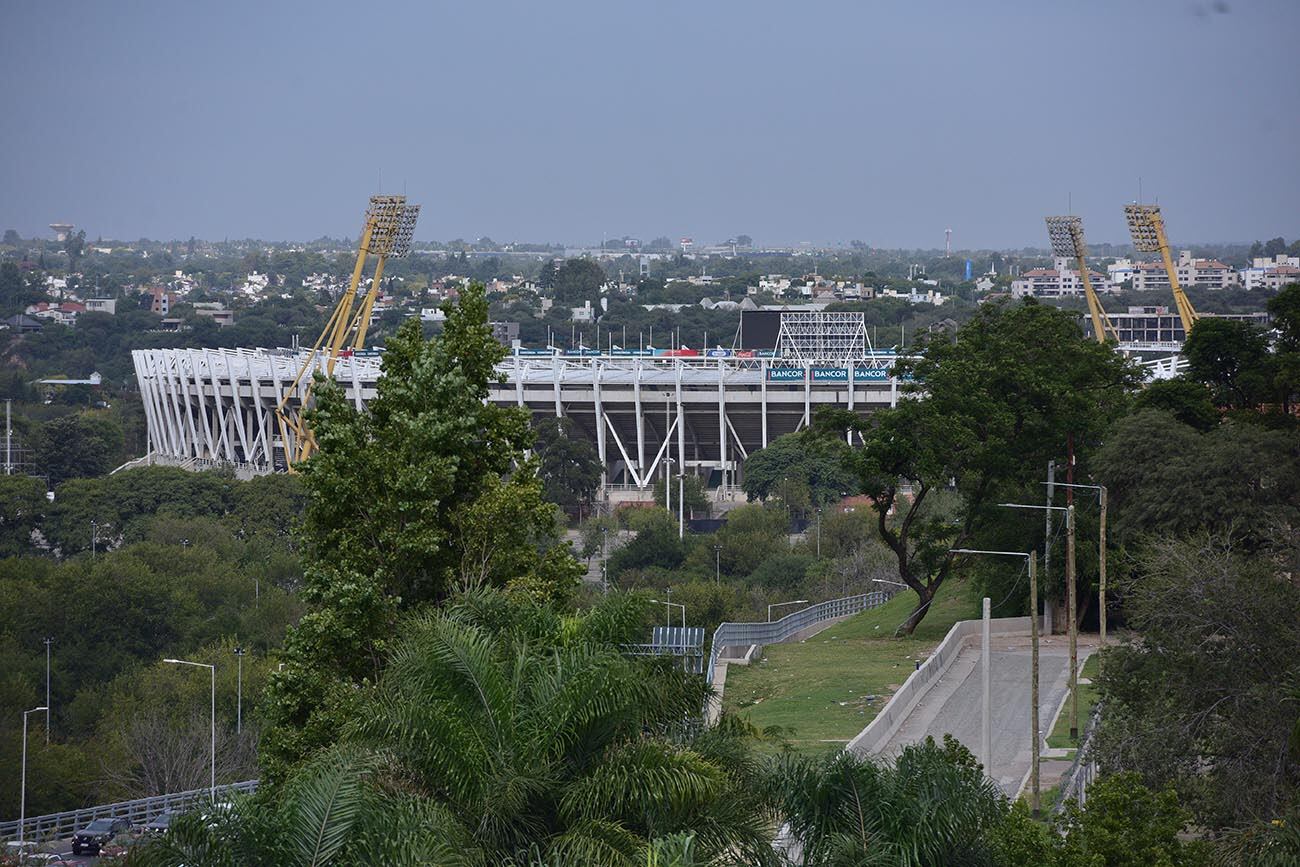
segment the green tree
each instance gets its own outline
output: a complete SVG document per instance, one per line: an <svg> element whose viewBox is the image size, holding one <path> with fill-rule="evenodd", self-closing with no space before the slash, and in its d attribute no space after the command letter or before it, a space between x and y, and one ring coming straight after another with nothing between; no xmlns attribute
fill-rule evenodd
<svg viewBox="0 0 1300 867"><path fill-rule="evenodd" d="M1103 864L1109 867L1150 867L1157 864L1172 867L1209 867L1209 848L1205 843L1180 839L1191 821L1191 814L1180 806L1177 794L1171 788L1155 792L1143 786L1137 774L1120 773L1101 778L1088 788L1086 808L1071 800L1058 823L1058 831L1066 836L1062 856L1070 864Z"/></svg>
<svg viewBox="0 0 1300 867"><path fill-rule="evenodd" d="M1300 786L1300 767L1294 745L1300 698L1300 591L1287 572L1291 567L1266 554L1244 555L1211 538L1163 538L1146 546L1118 588L1135 637L1104 652L1098 683L1105 710L1098 735L1097 756L1103 768L1136 772L1145 784L1156 789L1173 787L1199 826L1215 830L1276 818L1295 803Z"/></svg>
<svg viewBox="0 0 1300 867"><path fill-rule="evenodd" d="M1271 392L1272 375L1267 337L1249 322L1217 318L1202 318L1194 326L1184 345L1183 354L1188 362L1187 377L1210 386L1216 405L1233 408L1253 408L1267 400Z"/></svg>
<svg viewBox="0 0 1300 867"><path fill-rule="evenodd" d="M1040 475L1048 460L1061 455L1071 434L1077 455L1088 455L1141 378L1134 367L1109 347L1083 338L1074 314L1033 303L1014 306L986 305L955 336L923 342L919 356L899 361L895 372L916 379L898 408L879 411L862 424L864 447L854 457L863 492L870 496L880 538L896 555L899 578L919 596L912 614L899 628L900 634L911 634L927 613L935 592L950 575L955 560L949 549L962 547L1005 520L1005 510L995 507L1002 497L1029 487L1038 492ZM962 503L955 517L929 507L933 496L954 484Z"/></svg>
<svg viewBox="0 0 1300 867"><path fill-rule="evenodd" d="M585 508L589 508L602 478L603 469L595 449L590 442L576 435L575 426L571 419L547 417L533 426L537 437L534 449L539 461L538 471L546 498L560 506L567 514L576 516Z"/></svg>
<svg viewBox="0 0 1300 867"><path fill-rule="evenodd" d="M594 308L599 305L600 288L606 281L606 274L594 260L583 258L567 259L555 272L552 287L554 299L558 303L575 307L590 301Z"/></svg>
<svg viewBox="0 0 1300 867"><path fill-rule="evenodd" d="M69 274L76 273L78 264L84 253L85 243L85 230L80 230L74 233L69 233L62 244L69 260Z"/></svg>
<svg viewBox="0 0 1300 867"><path fill-rule="evenodd" d="M1134 405L1136 411L1151 409L1167 412L1180 422L1202 432L1210 430L1220 422L1220 415L1211 399L1209 390L1203 383L1183 378L1152 382L1137 396Z"/></svg>
<svg viewBox="0 0 1300 867"><path fill-rule="evenodd" d="M989 855L988 834L1001 823L1006 809L1004 796L963 746L947 735L941 747L928 737L925 742L905 747L893 764L844 751L822 759L788 757L778 767L774 784L781 796L781 811L794 837L802 843L803 863L809 867L857 867L861 865L896 865L900 867L927 867L931 865L988 863Z"/></svg>
<svg viewBox="0 0 1300 867"><path fill-rule="evenodd" d="M1268 430L1235 420L1202 434L1162 411L1144 410L1117 421L1095 459L1097 478L1109 488L1115 539L1132 543L1147 534L1179 537L1205 531L1230 537L1249 550L1258 550L1300 523L1300 447L1291 433Z"/></svg>
<svg viewBox="0 0 1300 867"><path fill-rule="evenodd" d="M48 477L51 485L56 485L68 479L103 475L113 468L122 456L122 430L113 420L99 413L77 413L48 421L42 425L35 439L34 452L38 469Z"/></svg>
<svg viewBox="0 0 1300 867"><path fill-rule="evenodd" d="M448 306L443 333L425 342L418 321L408 320L387 343L377 395L359 412L333 382L318 382L315 407L309 418L321 450L301 470L308 498L301 534L304 547L304 598L310 609L286 640L283 671L273 676L268 695L269 730L262 742L262 757L271 779L282 779L292 765L335 740L339 726L357 699L356 686L375 681L383 668L387 645L401 610L444 601L455 589L520 583L528 592L570 593L581 570L565 547L558 547L554 508L544 499L534 463L523 458L532 436L525 411L488 403L488 386L505 351L492 337L483 287L475 283L462 292L458 304Z"/></svg>
<svg viewBox="0 0 1300 867"><path fill-rule="evenodd" d="M685 517L708 516L711 508L705 481L697 475L687 473L681 480L674 479L672 486L672 515L676 515L679 509L679 498L684 498ZM653 488L653 496L655 504L666 508L668 504L665 495L664 479L656 479Z"/></svg>
<svg viewBox="0 0 1300 867"><path fill-rule="evenodd" d="M19 556L30 552L32 548L32 532L39 527L48 506L43 485L40 480L25 476L0 476L0 557Z"/></svg>
<svg viewBox="0 0 1300 867"><path fill-rule="evenodd" d="M857 493L859 483L852 472L846 459L851 450L842 437L814 428L779 437L753 454L745 461L742 487L750 500L765 500L770 496L779 496L784 481L797 480L807 487L811 506L815 508L837 501L847 494Z"/></svg>
<svg viewBox="0 0 1300 867"><path fill-rule="evenodd" d="M771 865L776 859L770 844L771 811L744 728L731 721L695 736L683 731L682 719L699 711L704 684L662 660L628 658L615 645L634 637L646 613L644 600L616 595L583 615L563 618L545 606L520 604L495 593L481 593L406 621L385 673L340 731L342 742L296 772L258 812L228 828L234 863L363 863L492 865L565 864L640 865L658 839L675 834L693 835L696 856L702 863ZM164 840L142 852L146 864L225 864L211 832L186 826L178 840Z"/></svg>

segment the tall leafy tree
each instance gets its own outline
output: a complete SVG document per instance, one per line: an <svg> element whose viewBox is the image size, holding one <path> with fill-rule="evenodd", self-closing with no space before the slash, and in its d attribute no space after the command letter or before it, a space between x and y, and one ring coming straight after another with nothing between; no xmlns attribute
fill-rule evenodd
<svg viewBox="0 0 1300 867"><path fill-rule="evenodd" d="M538 471L546 498L560 506L566 513L577 516L584 507L589 507L601 480L602 468L596 451L589 441L577 436L571 418L548 418L535 424L537 440L534 449L539 461Z"/></svg>
<svg viewBox="0 0 1300 867"><path fill-rule="evenodd" d="M955 337L925 341L919 355L899 361L895 372L915 378L899 407L878 412L860 425L865 445L852 458L864 492L871 497L881 540L895 553L900 579L918 594L917 606L898 631L910 635L926 614L936 591L952 572L954 557L948 550L966 545L1006 514L995 505L1014 492L1031 488L1040 497L1038 482L1049 458L1062 456L1071 435L1078 455L1090 452L1141 379L1135 367L1108 346L1084 339L1074 314L1030 302L1014 307L987 305ZM930 507L936 493L950 487L961 497L956 516Z"/></svg>
<svg viewBox="0 0 1300 867"><path fill-rule="evenodd" d="M286 640L284 670L273 678L268 697L271 729L263 741L263 758L272 777L282 776L292 764L333 741L357 694L354 686L377 679L400 611L442 602L456 589L517 583L532 594L563 595L575 584L581 568L557 541L553 507L544 499L534 463L523 459L532 437L525 410L488 403L488 387L506 350L492 338L483 286L475 283L448 307L444 332L426 342L416 320L408 320L388 342L376 398L358 411L334 382L318 382L316 408L308 415L321 450L302 469L308 500L301 532L305 570L304 597L310 609Z"/></svg>
<svg viewBox="0 0 1300 867"><path fill-rule="evenodd" d="M1150 787L1172 786L1203 828L1222 829L1280 817L1300 794L1300 765L1295 750L1300 701L1300 594L1282 550L1244 555L1221 540L1201 537L1159 539L1144 548L1121 585L1127 619L1136 637L1105 652L1098 681L1104 708L1097 749L1103 768L1137 772Z"/></svg>
<svg viewBox="0 0 1300 867"><path fill-rule="evenodd" d="M1188 362L1188 377L1209 386L1217 405L1232 408L1253 408L1268 400L1272 390L1271 360L1266 334L1248 322L1218 318L1203 318L1195 324L1184 345L1183 353Z"/></svg>
<svg viewBox="0 0 1300 867"><path fill-rule="evenodd" d="M41 472L48 476L51 484L58 484L67 479L103 475L114 467L122 452L122 430L116 422L99 413L78 413L49 421L39 429L34 448L37 465Z"/></svg>

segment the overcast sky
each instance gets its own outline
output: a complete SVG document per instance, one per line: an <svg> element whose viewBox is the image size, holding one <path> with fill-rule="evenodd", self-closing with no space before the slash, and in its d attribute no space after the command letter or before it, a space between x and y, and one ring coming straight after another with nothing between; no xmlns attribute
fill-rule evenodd
<svg viewBox="0 0 1300 867"><path fill-rule="evenodd" d="M357 234L368 194L403 191L423 207L416 238L599 242L603 236L688 236L707 244L744 232L760 243L865 241L874 246L940 247L949 226L956 249L1046 244L1043 216L1074 208L1092 241L1125 241L1122 205L1138 196L1161 202L1173 241L1247 240L1300 234L1300 3L1295 0L983 0L847 0L843 2L566 2L106 2L5 0L0 27L0 77L7 97L0 135L0 226L31 236L57 220L77 223L91 237L308 239Z"/></svg>

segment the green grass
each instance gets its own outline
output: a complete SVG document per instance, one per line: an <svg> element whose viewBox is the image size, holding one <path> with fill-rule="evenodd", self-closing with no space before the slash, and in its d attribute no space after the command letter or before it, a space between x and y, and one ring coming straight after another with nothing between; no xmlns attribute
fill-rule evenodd
<svg viewBox="0 0 1300 867"><path fill-rule="evenodd" d="M1078 740L1069 737L1069 706L1068 699L1066 704L1045 744L1050 748L1078 748ZM1079 688L1078 720L1081 734L1085 727L1098 697L1098 689L1095 683L1084 684L1080 683ZM1099 656L1095 653L1086 660L1081 672L1081 677L1092 680L1096 678L1098 673Z"/></svg>
<svg viewBox="0 0 1300 867"><path fill-rule="evenodd" d="M791 747L804 753L838 750L868 724L931 649L939 643L955 621L978 617L978 604L964 583L945 583L914 636L895 640L893 632L912 610L917 596L910 591L902 592L881 607L856 616L799 643L766 646L763 658L749 666L729 666L723 706L760 727L781 726Z"/></svg>

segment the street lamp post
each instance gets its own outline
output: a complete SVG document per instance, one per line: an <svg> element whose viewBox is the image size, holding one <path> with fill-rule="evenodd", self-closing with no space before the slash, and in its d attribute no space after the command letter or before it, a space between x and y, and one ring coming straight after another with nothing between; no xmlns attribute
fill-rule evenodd
<svg viewBox="0 0 1300 867"><path fill-rule="evenodd" d="M1041 749L1039 725L1039 642L1037 578L1037 558L1035 552L995 551L971 549L950 549L950 553L975 554L1022 557L1028 559L1031 613L1030 622L1031 648L1031 811L1034 818L1040 815L1040 775L1039 758ZM986 731L990 727L987 690L986 691L983 724Z"/></svg>
<svg viewBox="0 0 1300 867"><path fill-rule="evenodd" d="M216 757L215 734L215 664L207 664L171 658L165 658L164 662L170 664L186 665L209 669L211 676L211 754L210 777L210 797L215 802L215 761Z"/></svg>
<svg viewBox="0 0 1300 867"><path fill-rule="evenodd" d="M237 734L242 734L242 660L247 651L241 646L237 646L234 650L234 654L237 658Z"/></svg>
<svg viewBox="0 0 1300 867"><path fill-rule="evenodd" d="M674 603L670 601L664 601L652 599L652 603L667 605L667 618L668 626L671 627L671 611L673 607L681 608L681 617L682 627L684 630L686 624L685 617L685 605L680 603Z"/></svg>
<svg viewBox="0 0 1300 867"><path fill-rule="evenodd" d="M97 525L96 521L92 520L90 522L92 533L92 558L93 560L96 554L97 530Z"/></svg>
<svg viewBox="0 0 1300 867"><path fill-rule="evenodd" d="M43 639L46 650L46 670L45 674L46 688L46 704L45 708L46 720L46 743L49 744L50 732L50 710L51 702L50 675L51 645L54 639L48 636Z"/></svg>
<svg viewBox="0 0 1300 867"><path fill-rule="evenodd" d="M715 552L715 584L720 584L720 557L721 545L715 544L713 548Z"/></svg>
<svg viewBox="0 0 1300 867"><path fill-rule="evenodd" d="M773 608L790 605L800 604L804 604L809 601L805 599L799 599L785 602L769 604L767 607L767 621L772 622L771 614Z"/></svg>
<svg viewBox="0 0 1300 867"><path fill-rule="evenodd" d="M609 587L608 582L607 557L607 537L608 527L601 527L602 537L602 576L603 590L607 595Z"/></svg>
<svg viewBox="0 0 1300 867"><path fill-rule="evenodd" d="M1107 640L1107 605L1106 598L1107 576L1107 555L1106 550L1108 491L1105 485L1093 485L1054 483L1060 487L1096 490L1098 494L1100 510L1099 529L1099 585L1098 594L1099 616L1099 643L1104 647Z"/></svg>
<svg viewBox="0 0 1300 867"><path fill-rule="evenodd" d="M820 534L822 509L819 507L816 511L816 559L820 560Z"/></svg>
<svg viewBox="0 0 1300 867"><path fill-rule="evenodd" d="M20 792L20 816L18 830L18 841L20 845L20 852L24 837L25 813L25 791L27 744L27 722L29 714L39 712L48 711L48 707L38 707L23 712L23 738L22 761Z"/></svg>
<svg viewBox="0 0 1300 867"><path fill-rule="evenodd" d="M1073 504L1063 507L1056 506L1006 503L999 503L1001 507L1062 511L1066 513L1067 543L1065 574L1067 613L1067 629L1070 652L1069 677L1070 699L1070 739L1077 741L1078 737L1078 655L1077 644L1078 636L1076 611L1077 599L1075 552L1075 513Z"/></svg>

